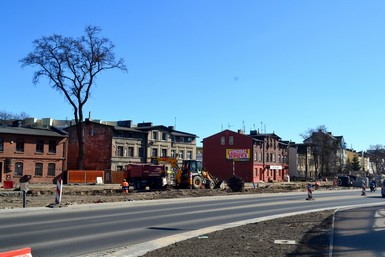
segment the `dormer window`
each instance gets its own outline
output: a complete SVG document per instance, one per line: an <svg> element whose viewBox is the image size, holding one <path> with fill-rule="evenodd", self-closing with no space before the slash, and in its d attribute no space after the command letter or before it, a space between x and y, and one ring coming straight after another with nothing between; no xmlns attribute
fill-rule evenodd
<svg viewBox="0 0 385 257"><path fill-rule="evenodd" d="M158 138L158 132L157 131L153 131L152 134L152 138L153 140L157 140Z"/></svg>

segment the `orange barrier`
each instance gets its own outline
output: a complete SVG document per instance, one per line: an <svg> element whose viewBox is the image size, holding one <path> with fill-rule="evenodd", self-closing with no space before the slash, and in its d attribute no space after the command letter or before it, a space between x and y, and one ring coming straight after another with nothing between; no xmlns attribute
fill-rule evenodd
<svg viewBox="0 0 385 257"><path fill-rule="evenodd" d="M67 183L95 183L97 177L101 177L104 178L104 171L102 170L68 170L67 175Z"/></svg>
<svg viewBox="0 0 385 257"><path fill-rule="evenodd" d="M31 248L29 247L21 249L20 249L7 252L0 253L0 257L32 257Z"/></svg>

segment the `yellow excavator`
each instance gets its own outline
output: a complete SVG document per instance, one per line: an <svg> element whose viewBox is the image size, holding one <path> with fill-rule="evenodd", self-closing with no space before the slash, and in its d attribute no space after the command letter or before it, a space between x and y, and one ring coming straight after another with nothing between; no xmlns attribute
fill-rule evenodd
<svg viewBox="0 0 385 257"><path fill-rule="evenodd" d="M210 174L208 171L202 171L202 162L197 160L182 160L182 168L179 167L177 158L169 157L151 157L151 163L156 164L169 163L176 172L176 187L184 187L203 188L203 187L212 189L215 188L218 182L218 179Z"/></svg>

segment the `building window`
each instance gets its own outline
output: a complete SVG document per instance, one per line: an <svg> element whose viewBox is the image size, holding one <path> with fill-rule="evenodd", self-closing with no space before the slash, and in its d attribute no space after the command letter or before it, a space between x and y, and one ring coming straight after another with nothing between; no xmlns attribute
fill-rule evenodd
<svg viewBox="0 0 385 257"><path fill-rule="evenodd" d="M157 131L153 131L152 134L152 138L153 140L157 140L158 138L158 132Z"/></svg>
<svg viewBox="0 0 385 257"><path fill-rule="evenodd" d="M152 148L152 157L158 157L158 149L156 148Z"/></svg>
<svg viewBox="0 0 385 257"><path fill-rule="evenodd" d="M185 151L181 150L179 152L179 157L180 159L184 159L184 152Z"/></svg>
<svg viewBox="0 0 385 257"><path fill-rule="evenodd" d="M162 135L162 139L163 141L167 141L167 133L163 132Z"/></svg>
<svg viewBox="0 0 385 257"><path fill-rule="evenodd" d="M48 167L47 176L55 176L55 173L56 167L55 163L48 163Z"/></svg>
<svg viewBox="0 0 385 257"><path fill-rule="evenodd" d="M117 171L123 171L123 166L118 165L116 168Z"/></svg>
<svg viewBox="0 0 385 257"><path fill-rule="evenodd" d="M138 156L140 157L144 157L144 152L142 147L139 147L138 152Z"/></svg>
<svg viewBox="0 0 385 257"><path fill-rule="evenodd" d="M35 176L42 176L43 174L43 164L41 163L35 163Z"/></svg>
<svg viewBox="0 0 385 257"><path fill-rule="evenodd" d="M257 161L262 162L262 153L259 153L259 160Z"/></svg>
<svg viewBox="0 0 385 257"><path fill-rule="evenodd" d="M269 153L266 153L266 160L264 161L269 162Z"/></svg>
<svg viewBox="0 0 385 257"><path fill-rule="evenodd" d="M16 162L15 165L15 176L23 176L23 163L21 162Z"/></svg>
<svg viewBox="0 0 385 257"><path fill-rule="evenodd" d="M171 151L171 158L175 158L176 156L176 152L173 148Z"/></svg>
<svg viewBox="0 0 385 257"><path fill-rule="evenodd" d="M221 145L225 145L225 137L223 135L221 138Z"/></svg>
<svg viewBox="0 0 385 257"><path fill-rule="evenodd" d="M129 157L133 157L134 155L134 147L128 147L128 155Z"/></svg>
<svg viewBox="0 0 385 257"><path fill-rule="evenodd" d="M49 143L49 147L48 152L51 153L56 153L56 141L54 140L50 140Z"/></svg>
<svg viewBox="0 0 385 257"><path fill-rule="evenodd" d="M118 146L117 149L116 155L118 156L122 156L120 157L124 156L124 150L123 146Z"/></svg>
<svg viewBox="0 0 385 257"><path fill-rule="evenodd" d="M0 152L4 151L4 139L0 137Z"/></svg>
<svg viewBox="0 0 385 257"><path fill-rule="evenodd" d="M167 149L163 149L161 150L161 154L162 156L160 157L167 157Z"/></svg>
<svg viewBox="0 0 385 257"><path fill-rule="evenodd" d="M38 141L37 139L36 146L36 153L43 153L44 151L44 141L39 139Z"/></svg>
<svg viewBox="0 0 385 257"><path fill-rule="evenodd" d="M232 141L234 140L232 135L231 137L230 135L229 140L229 145L233 145L234 142Z"/></svg>
<svg viewBox="0 0 385 257"><path fill-rule="evenodd" d="M16 151L19 152L24 152L24 142L23 140L19 140L17 141L16 142Z"/></svg>
<svg viewBox="0 0 385 257"><path fill-rule="evenodd" d="M187 159L190 159L191 161L192 157L192 151L187 151Z"/></svg>

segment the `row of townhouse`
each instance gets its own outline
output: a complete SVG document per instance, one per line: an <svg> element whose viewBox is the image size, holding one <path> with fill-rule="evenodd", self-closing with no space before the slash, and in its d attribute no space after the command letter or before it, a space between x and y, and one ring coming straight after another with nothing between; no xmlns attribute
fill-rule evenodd
<svg viewBox="0 0 385 257"><path fill-rule="evenodd" d="M83 135L85 143L85 155L83 168L87 170L106 170L121 171L130 162L138 163L149 162L151 157L163 157L168 156L175 157L177 156L182 159L194 159L196 155L196 140L197 136L193 134L175 130L172 126L154 125L149 122L139 123L133 127L132 121L119 121L115 123L103 124L89 120L85 121L83 129ZM69 153L68 160L68 169L76 169L78 146L77 134L75 126L71 126L65 129L69 134L69 145L68 149Z"/></svg>
<svg viewBox="0 0 385 257"><path fill-rule="evenodd" d="M330 139L337 143L337 149L333 155L332 164L327 167L318 167L308 139L301 144L283 140L274 133L260 133L254 130L247 134L240 130L236 132L229 130L225 130L203 139L203 146L197 151L196 141L197 135L176 130L173 126L154 125L149 122L138 123L134 125L131 120L112 122L106 122L87 119L83 125L83 134L85 146L84 170L122 171L128 163L133 162L141 163L149 161L152 156L169 156L184 159L201 159L205 169L220 179L227 179L233 175L241 176L246 182L258 182L281 181L293 177L312 178L321 173L337 174L343 172L347 159L352 159L351 153L346 149L344 140L342 136L333 136L329 133ZM12 180L16 182L25 175L32 176L32 183L50 183L65 171L77 169L78 144L76 128L72 122L49 119L26 119L22 125L19 121L11 126L0 126L0 182L6 180ZM363 155L359 157L364 171L370 169L369 158Z"/></svg>
<svg viewBox="0 0 385 257"><path fill-rule="evenodd" d="M281 138L274 133L266 134L262 134L254 130L247 134L242 131L235 132L230 130L225 130L207 138L203 139L203 159L204 167L214 175L222 179L226 179L233 175L240 176L249 182L257 182L280 181L292 178L301 178L303 179L325 177L333 177L346 174L362 176L370 176L376 173L375 166L372 162L368 154L364 152L357 152L346 148L346 144L343 136L334 136L330 133L316 132L299 144L289 141L281 140ZM348 163L352 161L356 156L360 166L360 170L348 170Z"/></svg>
<svg viewBox="0 0 385 257"><path fill-rule="evenodd" d="M339 175L371 176L375 176L381 172L371 158L370 150L369 152L362 151L358 152L352 149L347 149L343 136L334 136L329 132L324 134L324 138L328 139L326 141L328 145L334 145L334 151L323 160L322 153L317 157L315 153L311 142L312 138L305 139L303 143L295 145L295 151L293 151L295 165L295 169L292 169L291 175L304 178L308 177L312 178L317 177L321 174L328 177L333 177ZM349 166L352 162L356 158L360 168L357 170L352 170Z"/></svg>
<svg viewBox="0 0 385 257"><path fill-rule="evenodd" d="M56 177L61 176L64 171L77 169L78 145L76 127L69 121L56 121L52 119L27 119L22 122L16 122L10 126L6 125L0 126L0 182L7 180L17 183L25 176L31 176L30 183L52 183ZM132 121L104 122L87 119L83 125L83 134L85 145L85 155L83 169L87 170L122 171L129 162L148 162L152 156L178 156L184 159L193 159L196 155L196 135L176 130L171 126L154 125L148 122L133 126Z"/></svg>

